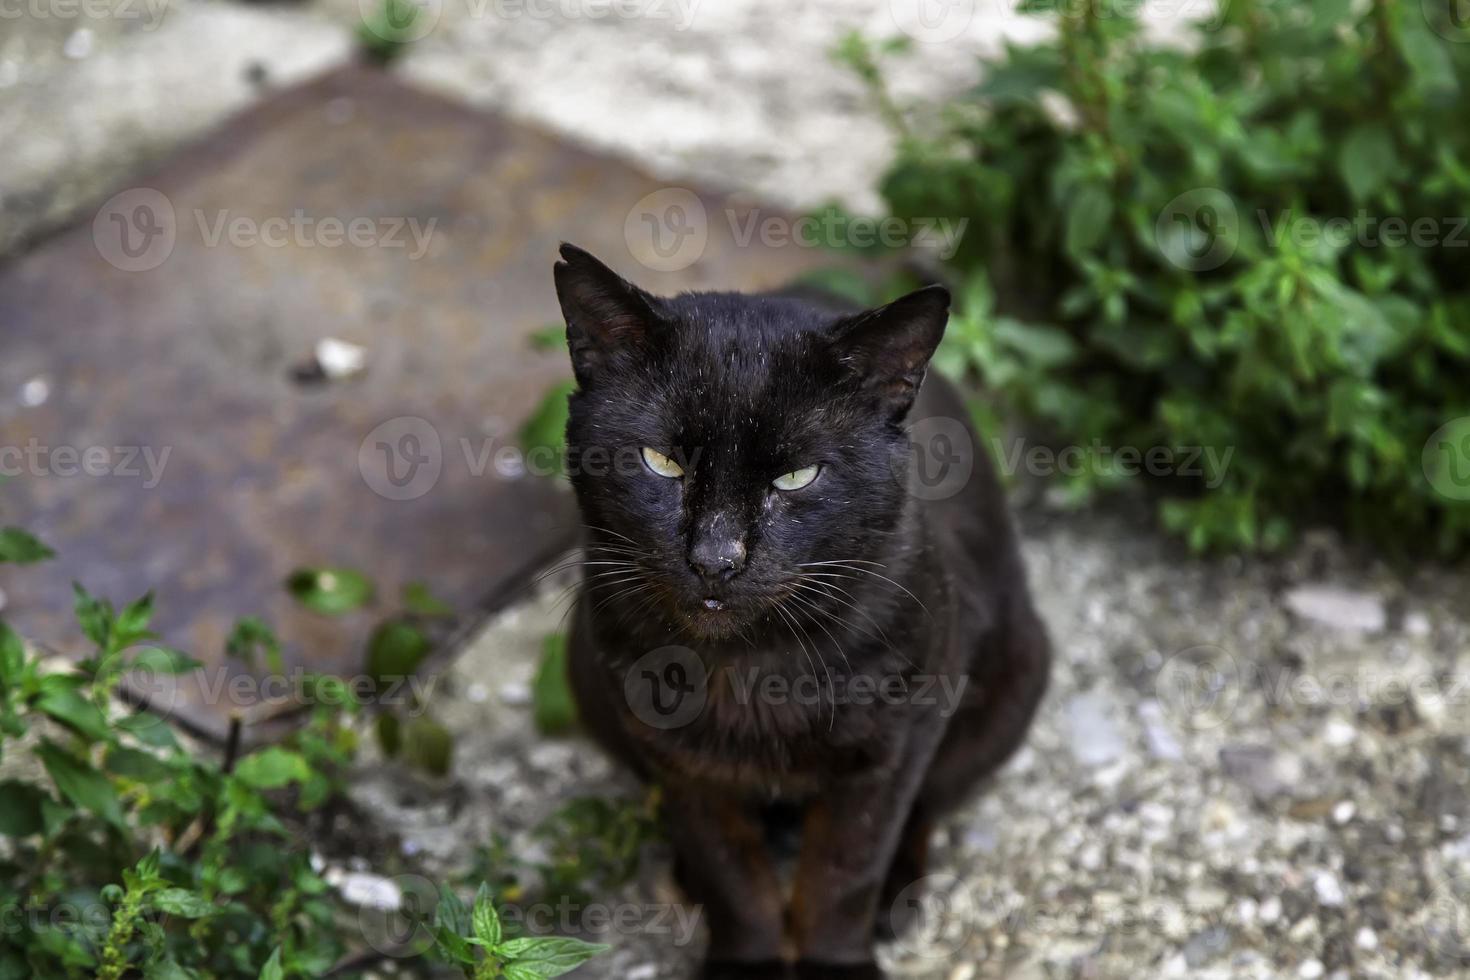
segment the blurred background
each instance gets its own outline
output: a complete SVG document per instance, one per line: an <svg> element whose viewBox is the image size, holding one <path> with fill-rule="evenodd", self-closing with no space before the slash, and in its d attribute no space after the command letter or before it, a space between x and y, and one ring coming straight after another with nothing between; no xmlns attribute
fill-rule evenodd
<svg viewBox="0 0 1470 980"><path fill-rule="evenodd" d="M956 491L977 451L993 456L1012 493L1035 589L1059 652L1054 683L1028 745L990 791L941 827L918 929L880 952L895 977L1452 977L1470 972L1470 616L1465 561L1470 536L1470 5L1462 0L289 0L0 0L0 977L495 976L531 947L499 953L488 922L585 977L690 977L702 941L700 910L681 904L657 826L657 804L578 736L561 657L578 522L560 471L568 369L550 271L560 241L577 242L650 291L774 288L800 279L871 304L928 280L947 283L957 302L936 366L965 385L984 444L957 447L945 431L912 433L934 495Z"/></svg>

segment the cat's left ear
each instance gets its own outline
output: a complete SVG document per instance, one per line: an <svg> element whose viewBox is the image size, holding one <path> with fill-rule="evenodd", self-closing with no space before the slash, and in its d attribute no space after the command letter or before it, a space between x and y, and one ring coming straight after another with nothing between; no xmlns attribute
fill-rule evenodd
<svg viewBox="0 0 1470 980"><path fill-rule="evenodd" d="M911 406L926 372L927 366L943 335L948 317L950 294L943 286L932 285L910 293L888 304L842 320L833 328L832 341L835 353L843 364L849 367L862 386L876 394L895 418L901 417Z"/></svg>
<svg viewBox="0 0 1470 980"><path fill-rule="evenodd" d="M587 388L602 366L624 355L646 350L663 323L655 309L656 300L652 296L621 277L586 251L564 242L560 249L561 261L554 265L554 282L567 327L567 338L575 375L581 387Z"/></svg>

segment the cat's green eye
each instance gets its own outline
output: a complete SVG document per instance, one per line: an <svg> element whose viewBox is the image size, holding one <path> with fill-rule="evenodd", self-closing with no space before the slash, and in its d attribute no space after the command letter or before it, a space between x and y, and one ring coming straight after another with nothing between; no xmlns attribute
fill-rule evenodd
<svg viewBox="0 0 1470 980"><path fill-rule="evenodd" d="M801 489L813 482L819 471L819 466L813 465L784 474L773 481L773 485L776 489L784 491L792 491Z"/></svg>
<svg viewBox="0 0 1470 980"><path fill-rule="evenodd" d="M678 478L683 476L684 472L681 466L669 457L645 446L642 450L642 458L650 469L659 476L667 478Z"/></svg>

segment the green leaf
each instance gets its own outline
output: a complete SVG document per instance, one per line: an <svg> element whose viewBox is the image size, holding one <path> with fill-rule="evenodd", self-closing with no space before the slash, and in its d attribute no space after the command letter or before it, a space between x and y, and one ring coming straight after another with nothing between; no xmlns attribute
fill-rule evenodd
<svg viewBox="0 0 1470 980"><path fill-rule="evenodd" d="M311 776L311 768L301 754L276 746L271 746L248 755L238 763L234 771L235 778L256 789L266 790L281 788L292 782L302 782Z"/></svg>
<svg viewBox="0 0 1470 980"><path fill-rule="evenodd" d="M150 896L150 901L153 907L164 913L190 919L198 919L208 917L220 909L196 893L184 888L167 888Z"/></svg>
<svg viewBox="0 0 1470 980"><path fill-rule="evenodd" d="M236 621L226 642L226 655L254 668L256 651L264 651L268 669L275 675L284 674L284 667L279 640L267 624L257 617L244 617Z"/></svg>
<svg viewBox="0 0 1470 980"><path fill-rule="evenodd" d="M471 914L457 894L448 884L441 883L439 887L439 900L436 906L434 920L436 924L442 924L458 935L469 935L472 928Z"/></svg>
<svg viewBox="0 0 1470 980"><path fill-rule="evenodd" d="M144 980L198 980L198 974L194 971L181 965L170 956L166 955L161 958L150 963L144 967Z"/></svg>
<svg viewBox="0 0 1470 980"><path fill-rule="evenodd" d="M133 657L130 665L132 669L148 671L157 674L179 675L191 672L203 666L201 662L181 651L166 647L150 646L140 651Z"/></svg>
<svg viewBox="0 0 1470 980"><path fill-rule="evenodd" d="M153 636L148 630L153 614L153 594L149 592L123 609L118 615L113 630L114 642L117 649L122 649Z"/></svg>
<svg viewBox="0 0 1470 980"><path fill-rule="evenodd" d="M509 967L522 971L519 975L539 980L563 975L595 956L607 951L609 946L587 943L577 939L561 937L526 937L506 941L497 947L495 954L507 963L507 976L511 976Z"/></svg>
<svg viewBox="0 0 1470 980"><path fill-rule="evenodd" d="M433 595L423 582L411 582L404 586L402 593L402 601L405 609L412 614L429 618L453 616L455 611L451 605Z"/></svg>
<svg viewBox="0 0 1470 980"><path fill-rule="evenodd" d="M502 937L502 927L488 883L482 882L477 891L472 914L474 935L486 948L498 947Z"/></svg>
<svg viewBox="0 0 1470 980"><path fill-rule="evenodd" d="M173 774L171 769L163 762L152 754L124 746L115 746L108 750L103 767L114 775L142 783L149 784L159 783L170 778Z"/></svg>
<svg viewBox="0 0 1470 980"><path fill-rule="evenodd" d="M433 927L432 932L436 948L444 959L451 964L474 964L476 960L474 952L467 940L447 926L440 924Z"/></svg>
<svg viewBox="0 0 1470 980"><path fill-rule="evenodd" d="M8 526L0 530L0 563L32 564L55 557L55 552L29 533L17 527Z"/></svg>
<svg viewBox="0 0 1470 980"><path fill-rule="evenodd" d="M539 731L548 735L564 734L575 726L577 718L575 704L570 688L566 651L566 637L561 634L551 634L543 642L542 658L532 686L534 720Z"/></svg>
<svg viewBox="0 0 1470 980"><path fill-rule="evenodd" d="M316 569L304 568L293 571L286 581L286 587L290 594L309 609L328 615L339 615L359 609L373 600L375 590L372 582L359 572L343 568L328 568Z"/></svg>
<svg viewBox="0 0 1470 980"><path fill-rule="evenodd" d="M34 751L63 797L121 828L126 826L114 788L108 779L89 764L75 757L50 741L45 739Z"/></svg>
<svg viewBox="0 0 1470 980"><path fill-rule="evenodd" d="M0 781L0 836L13 837L22 837L41 832L44 827L42 811L42 803L48 796L42 789L34 785L14 780Z"/></svg>
<svg viewBox="0 0 1470 980"><path fill-rule="evenodd" d="M530 346L534 349L544 351L558 351L566 349L566 324L559 322L549 323L531 333L528 339Z"/></svg>
<svg viewBox="0 0 1470 980"><path fill-rule="evenodd" d="M282 966L282 948L277 946L262 968L258 976L258 980L284 980L285 975Z"/></svg>
<svg viewBox="0 0 1470 980"><path fill-rule="evenodd" d="M20 637L4 620L0 620L0 689L7 688L19 682L25 666L25 651L24 644Z"/></svg>
<svg viewBox="0 0 1470 980"><path fill-rule="evenodd" d="M397 756L401 750L403 741L402 727L399 717L390 711L383 711L377 717L375 724L375 730L379 745L385 756L391 758Z"/></svg>
<svg viewBox="0 0 1470 980"><path fill-rule="evenodd" d="M1343 177L1355 202L1363 203L1388 182L1398 168L1398 158L1392 134L1387 128L1378 124L1366 123L1353 128L1344 141L1339 162Z"/></svg>
<svg viewBox="0 0 1470 980"><path fill-rule="evenodd" d="M104 599L98 599L90 595L79 583L73 582L75 615L84 633L99 649L110 652L110 642L115 616L111 603Z"/></svg>
<svg viewBox="0 0 1470 980"><path fill-rule="evenodd" d="M453 739L448 730L436 721L426 716L421 716L409 720L403 728L404 754L408 760L432 775L444 776L451 770L453 749Z"/></svg>
<svg viewBox="0 0 1470 980"><path fill-rule="evenodd" d="M1065 251L1074 259L1079 260L1089 254L1105 237L1109 229L1113 213L1112 197L1108 190L1096 185L1084 185L1072 197L1066 209L1065 220Z"/></svg>
<svg viewBox="0 0 1470 980"><path fill-rule="evenodd" d="M374 632L369 641L366 669L368 673L381 686L411 677L431 648L429 640L417 626L405 620L390 620L381 624Z"/></svg>
<svg viewBox="0 0 1470 980"><path fill-rule="evenodd" d="M100 709L85 697L73 686L64 686L52 683L48 686L37 700L36 708L50 717L66 725L94 742L108 739L111 733L107 720Z"/></svg>
<svg viewBox="0 0 1470 980"><path fill-rule="evenodd" d="M526 455L526 466L535 475L550 476L563 471L566 426L569 414L568 397L576 389L575 382L567 381L553 387L544 397L542 403L521 428L518 441Z"/></svg>
<svg viewBox="0 0 1470 980"><path fill-rule="evenodd" d="M161 748L176 748L180 745L167 722L148 711L138 711L137 713L119 719L113 723L115 728L131 735L144 744Z"/></svg>
<svg viewBox="0 0 1470 980"><path fill-rule="evenodd" d="M1418 5L1405 4L1398 6L1400 29L1393 34L1400 52L1421 88L1433 94L1446 95L1457 92L1459 84L1454 61L1444 40L1429 28L1425 15L1432 7L1423 4L1422 12ZM1458 40L1465 39L1462 33Z"/></svg>

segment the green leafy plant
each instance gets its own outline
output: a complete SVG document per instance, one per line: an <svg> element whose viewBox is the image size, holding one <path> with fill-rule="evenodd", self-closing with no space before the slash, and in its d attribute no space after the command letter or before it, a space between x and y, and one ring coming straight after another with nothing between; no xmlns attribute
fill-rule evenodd
<svg viewBox="0 0 1470 980"><path fill-rule="evenodd" d="M71 980L77 978L167 980L280 980L357 974L345 964L355 931L312 861L306 838L312 816L339 796L357 745L353 720L360 710L350 687L334 677L307 675L302 695L313 707L301 726L281 742L239 755L237 728L221 758L187 747L158 716L126 709L111 694L134 671L185 673L198 667L188 655L160 646L150 628L154 606L151 594L118 608L78 585L74 589L77 624L94 649L75 665L42 655L0 618L0 752L11 776L0 781L0 909L8 927L0 931L0 980ZM477 932L463 932L467 946L485 948L475 976L523 980L560 975L601 948L553 938L485 943L494 909L476 914ZM230 634L229 652L249 663L261 652L272 671L281 670L281 643L259 619L243 619ZM22 555L38 554L28 535L13 533ZM428 608L427 594L415 591L413 604Z"/></svg>
<svg viewBox="0 0 1470 980"><path fill-rule="evenodd" d="M940 107L894 107L879 62L902 54L850 37L838 52L874 89L900 136L900 150L881 190L898 218L970 217L969 231L948 263L961 301L941 363L974 378L994 405L1029 418L1048 440L1085 449L1089 462L1067 477L1071 500L1136 480L1102 458L1119 447L1214 447L1216 464L1155 481L1162 522L1198 549L1273 549L1307 523L1332 523L1369 542L1452 555L1470 545L1470 503L1436 484L1425 441L1444 424L1470 414L1470 280L1465 275L1470 204L1470 131L1463 123L1470 53L1469 33L1440 6L1379 0L1233 0L1180 47L1151 42L1128 11L1100 0L1057 5L1032 0L1025 10L1058 14L1055 40L1008 50L972 95Z"/></svg>
<svg viewBox="0 0 1470 980"><path fill-rule="evenodd" d="M607 950L606 946L587 943L573 938L528 936L506 937L488 885L482 885L476 895L472 909L468 909L448 886L442 887L433 925L434 947L443 961L461 969L465 977L471 980L542 980L563 975L589 959Z"/></svg>

